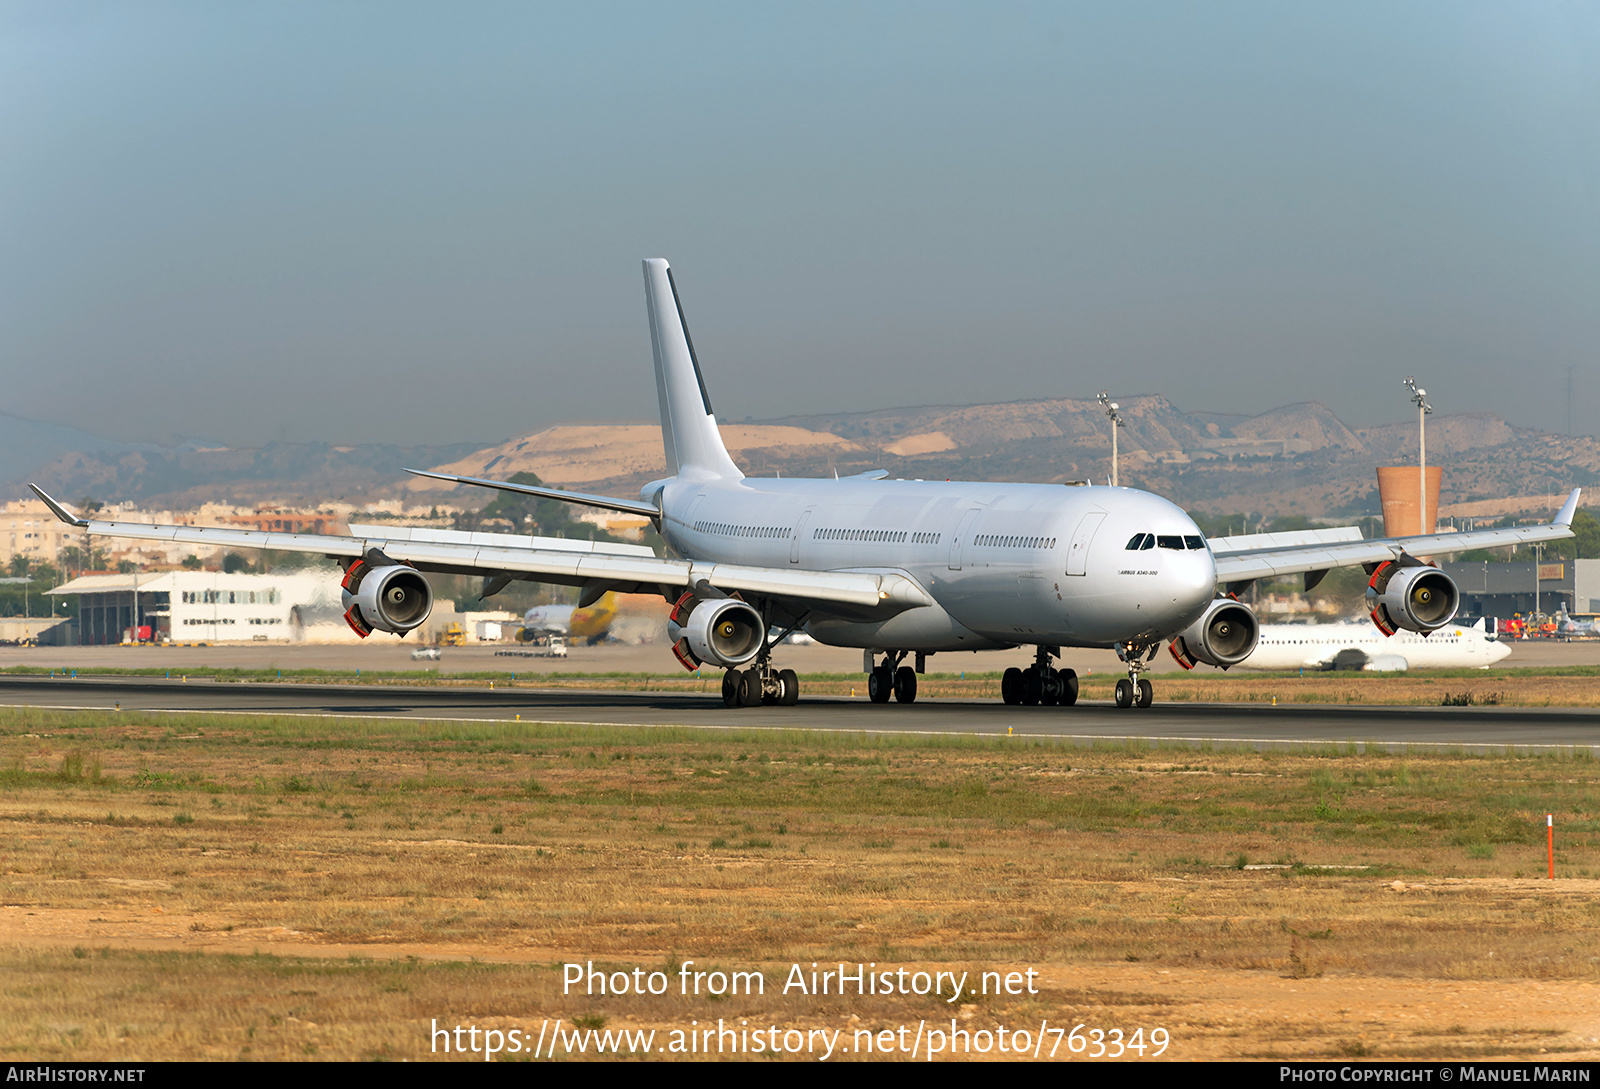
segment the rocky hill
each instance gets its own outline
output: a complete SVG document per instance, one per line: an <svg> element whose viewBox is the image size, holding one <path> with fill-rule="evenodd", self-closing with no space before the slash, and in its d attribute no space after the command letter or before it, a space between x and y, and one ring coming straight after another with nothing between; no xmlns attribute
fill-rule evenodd
<svg viewBox="0 0 1600 1089"><path fill-rule="evenodd" d="M258 449L132 447L85 438L80 449L57 453L26 475L64 494L183 507L205 501L311 503L335 499L359 502L406 497L418 502L482 503L481 492L403 476L407 465L494 478L528 470L555 484L626 496L666 472L658 429L654 424L557 426L495 446L402 447L277 444ZM1119 398L1125 426L1119 437L1121 483L1153 490L1192 510L1333 518L1378 512L1374 469L1380 464L1415 464L1417 435L1414 423L1353 430L1319 402L1293 404L1254 416L1183 412L1159 394ZM1006 404L916 407L724 424L722 432L735 459L750 475L828 475L883 467L896 477L1041 481L1104 480L1109 474L1109 426L1102 408L1093 400L1057 399ZM1600 482L1600 441L1513 428L1495 415L1430 416L1428 427L1429 463L1445 466L1443 505L1472 517L1544 508L1573 486Z"/></svg>
<svg viewBox="0 0 1600 1089"><path fill-rule="evenodd" d="M267 502L306 507L333 500L360 502L396 496L405 467L420 467L458 458L477 448L478 444L409 447L380 445L343 446L276 443L260 448L195 447L164 448L152 445L106 444L96 449L67 451L27 469L12 468L13 475L0 489L5 498L21 497L29 480L70 501L86 495L109 502L130 500L144 506L186 510L208 502L249 504Z"/></svg>

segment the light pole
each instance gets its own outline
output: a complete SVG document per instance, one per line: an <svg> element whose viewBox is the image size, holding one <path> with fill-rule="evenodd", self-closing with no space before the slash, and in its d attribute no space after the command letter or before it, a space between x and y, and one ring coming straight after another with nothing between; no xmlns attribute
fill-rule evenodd
<svg viewBox="0 0 1600 1089"><path fill-rule="evenodd" d="M1426 502L1427 496L1425 442L1425 416L1434 410L1426 401L1426 390L1418 388L1413 377L1409 376L1402 381L1410 392L1412 401L1418 406L1419 415L1419 535L1426 535Z"/></svg>
<svg viewBox="0 0 1600 1089"><path fill-rule="evenodd" d="M1118 457L1117 430L1125 425L1118 411L1118 404L1109 400L1107 391L1102 390L1097 397L1098 402L1104 407L1112 425L1112 461L1111 486L1118 487Z"/></svg>

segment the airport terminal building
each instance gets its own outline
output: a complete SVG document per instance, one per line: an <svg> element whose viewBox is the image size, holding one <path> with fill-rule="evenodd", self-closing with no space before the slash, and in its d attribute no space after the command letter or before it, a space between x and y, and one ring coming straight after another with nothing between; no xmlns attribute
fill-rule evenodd
<svg viewBox="0 0 1600 1089"><path fill-rule="evenodd" d="M328 573L268 575L198 571L178 571L142 574L104 574L84 576L50 590L48 594L79 596L77 628L68 641L80 645L105 645L129 642L235 642L300 640L308 623L326 624L325 612L338 616L338 583Z"/></svg>
<svg viewBox="0 0 1600 1089"><path fill-rule="evenodd" d="M1600 559L1554 560L1539 565L1529 562L1443 562L1439 567L1457 583L1461 596L1460 615L1508 618L1518 614L1529 615L1537 609L1552 615L1562 608L1574 616L1600 613Z"/></svg>

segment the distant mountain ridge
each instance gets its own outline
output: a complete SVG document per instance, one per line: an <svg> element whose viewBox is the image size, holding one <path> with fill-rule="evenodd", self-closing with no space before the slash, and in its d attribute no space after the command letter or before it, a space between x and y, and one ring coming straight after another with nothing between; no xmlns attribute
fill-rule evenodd
<svg viewBox="0 0 1600 1089"><path fill-rule="evenodd" d="M255 450L111 443L69 428L0 419L11 430L0 442L0 472L15 495L28 478L67 495L181 508L212 501L308 505L335 500L362 502L400 497L475 505L487 499L480 492L404 476L405 467L431 467L468 475L502 477L531 470L550 483L626 496L667 471L656 424L561 425L500 444L334 446L322 443L275 443ZM1374 468L1380 464L1415 464L1418 433L1413 422L1353 430L1318 401L1287 405L1256 416L1183 412L1159 394L1119 396L1125 426L1119 437L1121 482L1162 494L1189 509L1341 517L1377 512ZM726 423L721 428L734 459L751 475L827 475L880 467L905 477L1058 482L1109 477L1110 422L1094 399L1061 399L968 406L925 406ZM1514 428L1495 415L1430 416L1428 421L1428 462L1445 466L1445 505L1551 494L1600 481L1600 440Z"/></svg>
<svg viewBox="0 0 1600 1089"><path fill-rule="evenodd" d="M109 502L129 500L145 505L184 509L214 501L243 503L270 502L301 506L341 499L358 502L396 496L406 467L421 467L452 460L483 447L478 443L409 446L389 445L336 446L324 443L275 443L256 449L236 449L196 442L174 447L116 442L55 425L37 424L0 416L0 496L23 498L29 480L71 501L85 495Z"/></svg>

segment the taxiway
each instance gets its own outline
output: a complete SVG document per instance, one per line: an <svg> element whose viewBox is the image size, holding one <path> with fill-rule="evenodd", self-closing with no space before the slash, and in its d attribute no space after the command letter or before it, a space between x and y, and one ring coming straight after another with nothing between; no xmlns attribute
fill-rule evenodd
<svg viewBox="0 0 1600 1089"><path fill-rule="evenodd" d="M1262 704L1160 703L1148 710L1119 710L1107 702L1082 701L1074 707L1010 707L991 701L927 699L912 705L872 705L865 698L807 697L796 707L724 708L718 691L696 694L490 686L313 685L117 677L55 678L0 676L0 706L173 713L287 714L451 720L506 720L624 726L818 730L880 733L1005 735L1055 738L1080 743L1142 739L1167 743L1262 746L1344 743L1481 749L1569 747L1600 749L1600 712L1592 708L1410 707L1311 704Z"/></svg>

